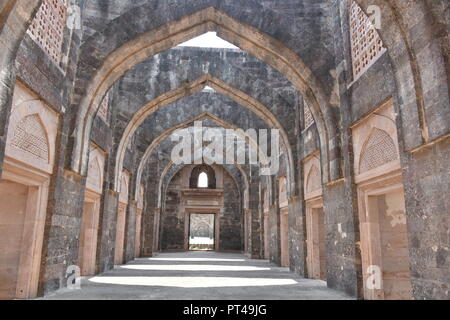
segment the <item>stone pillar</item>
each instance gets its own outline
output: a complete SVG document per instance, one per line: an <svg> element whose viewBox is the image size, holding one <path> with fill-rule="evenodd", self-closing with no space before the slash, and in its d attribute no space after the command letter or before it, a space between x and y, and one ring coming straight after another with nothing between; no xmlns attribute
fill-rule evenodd
<svg viewBox="0 0 450 320"><path fill-rule="evenodd" d="M118 211L119 195L115 190L106 190L104 193L103 208L99 226L100 238L101 240L99 245L100 247L97 251L97 271L100 273L112 269L114 266L114 256L116 232L117 214Z"/></svg>
<svg viewBox="0 0 450 320"><path fill-rule="evenodd" d="M54 181L50 191L47 219L43 245L41 273L39 288L39 295L46 294L60 289L66 287L66 271L69 266L78 265L78 259L81 224L84 201L84 194L85 178L72 171L64 170L61 175L57 174L54 178Z"/></svg>
<svg viewBox="0 0 450 320"><path fill-rule="evenodd" d="M154 237L154 219L156 214L159 210L159 208L153 207L148 207L143 211L142 224L143 235L142 252L142 257L153 257L154 248L153 244L154 240L153 235Z"/></svg>
<svg viewBox="0 0 450 320"><path fill-rule="evenodd" d="M413 297L418 300L450 300L450 295L450 198L444 194L448 191L450 177L448 170L448 160L450 156L450 138L447 138L431 147L423 149L405 158L404 172L405 190L405 196L408 231Z"/></svg>
<svg viewBox="0 0 450 320"><path fill-rule="evenodd" d="M270 237L269 242L270 240L270 261L275 263L279 265L281 264L281 252L279 232L280 231L279 226L279 220L280 212L279 208L278 201L270 206L269 213L269 220L270 232L269 230Z"/></svg>
<svg viewBox="0 0 450 320"><path fill-rule="evenodd" d="M306 217L302 198L299 196L289 198L289 244L290 264L291 270L305 277L307 276L306 259L307 254L306 243Z"/></svg>
<svg viewBox="0 0 450 320"><path fill-rule="evenodd" d="M250 235L251 239L250 244L250 255L252 259L262 259L263 257L262 251L261 234L261 218L259 208L259 184L252 182L249 187L249 207L248 211L250 212L251 220L251 228Z"/></svg>
<svg viewBox="0 0 450 320"><path fill-rule="evenodd" d="M137 201L133 200L129 202L127 215L126 219L125 234L125 263L134 260L135 248L136 224Z"/></svg>
<svg viewBox="0 0 450 320"><path fill-rule="evenodd" d="M328 273L328 286L339 291L343 291L352 296L357 297L362 297L362 272L360 248L356 245L360 240L358 213L354 205L354 201L351 182L343 179L331 184L324 186L324 205L326 236L327 267Z"/></svg>
<svg viewBox="0 0 450 320"><path fill-rule="evenodd" d="M252 231L251 230L249 221L249 217L251 213L248 209L244 209L243 212L244 233L245 253L248 257L251 257L251 246L252 248L251 239L251 235Z"/></svg>

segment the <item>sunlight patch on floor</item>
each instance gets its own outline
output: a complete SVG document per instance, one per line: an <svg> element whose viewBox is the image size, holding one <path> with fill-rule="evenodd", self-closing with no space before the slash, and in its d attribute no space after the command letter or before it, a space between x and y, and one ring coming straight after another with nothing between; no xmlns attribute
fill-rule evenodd
<svg viewBox="0 0 450 320"><path fill-rule="evenodd" d="M158 271L258 271L271 270L271 268L267 268L250 266L235 266L213 265L124 265L119 268L134 270Z"/></svg>
<svg viewBox="0 0 450 320"><path fill-rule="evenodd" d="M251 278L244 278L238 277L234 278L230 277L94 277L88 280L94 283L133 286L144 286L167 287L192 288L230 287L252 287L275 286L279 286L294 285L298 283L297 281L290 279Z"/></svg>
<svg viewBox="0 0 450 320"><path fill-rule="evenodd" d="M143 259L136 259L137 261L141 260L158 261L171 261L190 262L244 262L247 260L243 259L230 259L210 258L147 258Z"/></svg>

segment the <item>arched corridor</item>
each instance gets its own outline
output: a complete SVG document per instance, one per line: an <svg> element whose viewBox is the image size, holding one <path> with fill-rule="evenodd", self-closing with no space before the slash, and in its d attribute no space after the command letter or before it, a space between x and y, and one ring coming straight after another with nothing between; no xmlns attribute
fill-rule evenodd
<svg viewBox="0 0 450 320"><path fill-rule="evenodd" d="M0 300L48 298L55 299L183 299L187 294L198 299L349 299L372 300L450 300L450 132L450 5L448 0L245 0L169 0L0 0ZM82 290L76 288L82 276Z"/></svg>

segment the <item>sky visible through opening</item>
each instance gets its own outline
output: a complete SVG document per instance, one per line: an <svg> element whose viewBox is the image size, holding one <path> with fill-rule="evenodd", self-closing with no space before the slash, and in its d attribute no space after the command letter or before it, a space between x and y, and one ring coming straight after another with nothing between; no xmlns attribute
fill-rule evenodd
<svg viewBox="0 0 450 320"><path fill-rule="evenodd" d="M239 49L239 48L217 36L216 32L207 32L207 33L192 39L179 45L180 46L198 47L205 48L220 48L235 49Z"/></svg>
<svg viewBox="0 0 450 320"><path fill-rule="evenodd" d="M198 188L207 188L208 186L208 177L206 173L204 172L203 172L199 175L198 182Z"/></svg>
<svg viewBox="0 0 450 320"><path fill-rule="evenodd" d="M203 92L214 93L215 91L214 89L208 86L205 86L203 90Z"/></svg>

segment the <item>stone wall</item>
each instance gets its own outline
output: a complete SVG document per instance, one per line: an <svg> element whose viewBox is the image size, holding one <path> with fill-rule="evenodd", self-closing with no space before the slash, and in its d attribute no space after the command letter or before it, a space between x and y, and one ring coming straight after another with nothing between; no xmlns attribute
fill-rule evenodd
<svg viewBox="0 0 450 320"><path fill-rule="evenodd" d="M221 251L230 251L243 252L243 213L241 209L240 194L236 184L232 177L225 173L224 178L224 212L220 218L220 242L219 247Z"/></svg>

